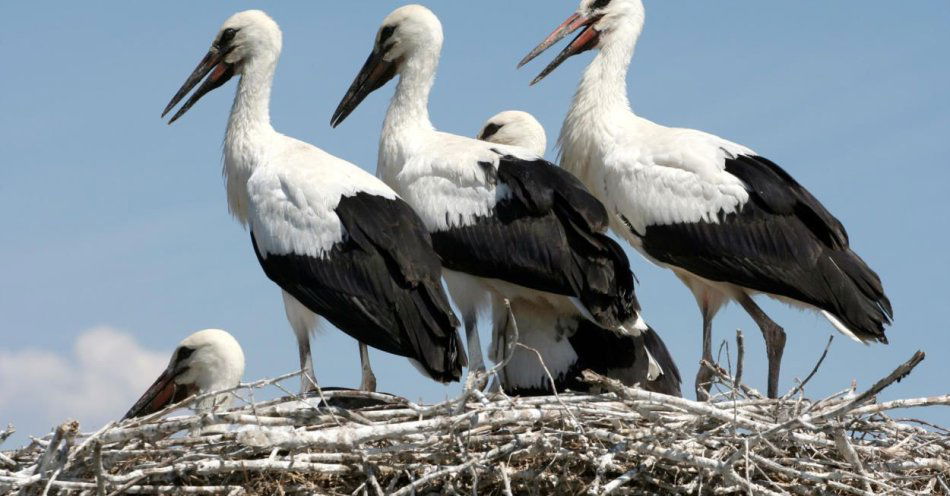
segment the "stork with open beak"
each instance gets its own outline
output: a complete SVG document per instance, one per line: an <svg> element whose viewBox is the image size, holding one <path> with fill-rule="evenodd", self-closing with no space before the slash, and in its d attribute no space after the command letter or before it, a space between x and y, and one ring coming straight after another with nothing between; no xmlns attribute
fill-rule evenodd
<svg viewBox="0 0 950 496"><path fill-rule="evenodd" d="M153 384L136 402L124 416L122 420L148 415L180 402L192 396L230 389L238 385L244 372L245 360L241 346L233 336L225 331L217 329L206 329L192 334L182 341L174 351L167 367ZM202 412L229 407L233 395L227 392L201 399L193 408L197 411Z"/></svg>
<svg viewBox="0 0 950 496"><path fill-rule="evenodd" d="M520 67L575 31L579 33L531 83L542 80L568 58L588 50L598 51L584 73L560 133L561 166L577 175L610 211L612 228L651 261L674 272L692 291L703 315L702 359L712 362L712 320L720 308L729 301L737 301L758 325L766 340L768 363L768 396L776 397L786 334L752 299L758 293L821 313L839 331L861 343L886 342L885 327L892 321L892 308L878 275L851 249L844 225L784 169L748 148L701 131L661 126L634 114L627 97L626 74L645 20L642 0L582 0L577 11L520 62ZM701 366L696 379L697 397L707 397L712 371Z"/></svg>
<svg viewBox="0 0 950 496"><path fill-rule="evenodd" d="M407 358L425 375L440 382L457 381L467 361L457 331L458 323L441 283L441 264L422 221L392 189L365 171L314 146L279 133L271 126L269 108L271 87L282 46L282 34L276 23L263 11L251 10L232 15L219 30L209 51L163 111L164 117L196 86L195 92L169 120L175 122L201 98L236 74L241 76L228 122L224 148L224 169L229 210L250 232L251 243L264 273L282 289L286 313L297 339L301 368L306 373L301 382L302 394L315 388L309 335L315 328L318 314L357 340L360 344L364 389L375 389L375 378L369 367L366 345Z"/></svg>

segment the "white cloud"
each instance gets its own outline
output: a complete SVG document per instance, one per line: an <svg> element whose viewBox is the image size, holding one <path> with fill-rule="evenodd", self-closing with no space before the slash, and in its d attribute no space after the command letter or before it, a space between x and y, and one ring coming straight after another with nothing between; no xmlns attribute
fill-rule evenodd
<svg viewBox="0 0 950 496"><path fill-rule="evenodd" d="M95 429L110 420L120 418L166 366L170 355L170 351L155 352L144 348L128 333L107 327L97 327L81 333L74 343L72 356L34 349L11 351L0 350L0 423L12 422L19 430L18 435L44 436L50 428L68 419L78 419L84 431Z"/></svg>

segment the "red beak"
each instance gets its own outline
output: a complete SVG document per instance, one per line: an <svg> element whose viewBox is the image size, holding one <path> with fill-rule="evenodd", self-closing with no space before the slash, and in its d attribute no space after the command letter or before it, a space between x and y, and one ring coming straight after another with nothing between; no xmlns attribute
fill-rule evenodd
<svg viewBox="0 0 950 496"><path fill-rule="evenodd" d="M600 34L592 25L600 19L600 16L585 16L575 13L560 25L541 43L536 47L523 59L518 64L519 69L562 39L581 28L587 27L530 83L534 85L552 72L567 59L574 55L578 54L596 47Z"/></svg>
<svg viewBox="0 0 950 496"><path fill-rule="evenodd" d="M198 65L162 112L162 118L166 115L193 89L204 79L203 83L198 89L174 115L169 121L170 125L183 115L199 100L207 93L221 86L234 76L234 67L224 61L224 57L228 53L213 47L203 58Z"/></svg>
<svg viewBox="0 0 950 496"><path fill-rule="evenodd" d="M165 370L143 395L131 408L123 418L123 420L148 415L159 411L168 406L184 400L198 391L197 387L193 385L180 385L175 382L177 375L170 368Z"/></svg>

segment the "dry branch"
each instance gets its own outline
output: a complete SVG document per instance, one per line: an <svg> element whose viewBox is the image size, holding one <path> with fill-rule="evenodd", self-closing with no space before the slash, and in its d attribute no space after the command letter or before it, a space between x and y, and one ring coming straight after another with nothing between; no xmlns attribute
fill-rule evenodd
<svg viewBox="0 0 950 496"><path fill-rule="evenodd" d="M607 394L562 394L556 397L514 398L467 388L459 398L434 405L419 405L386 395L345 391L323 391L315 398L288 397L203 415L159 416L108 425L90 434L78 434L78 427L67 423L21 449L0 453L0 494L70 494L94 496L113 494L426 494L433 491L448 494L612 494L649 493L790 495L795 494L948 494L947 480L950 469L950 437L947 430L918 421L892 419L889 410L950 405L950 395L875 403L876 395L913 370L923 357L920 353L860 395L849 389L815 402L803 397L807 378L782 399L768 400L713 363L716 378L711 402L698 402L644 391L587 371L582 376ZM349 410L323 406L327 400L377 399L378 406ZM242 386L234 392L253 398L253 390L279 385L294 374ZM742 359L735 364L737 376L742 370Z"/></svg>

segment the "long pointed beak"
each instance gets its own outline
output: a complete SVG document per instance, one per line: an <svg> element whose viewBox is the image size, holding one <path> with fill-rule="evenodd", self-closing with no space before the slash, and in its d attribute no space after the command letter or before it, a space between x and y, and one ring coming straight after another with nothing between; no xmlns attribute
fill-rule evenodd
<svg viewBox="0 0 950 496"><path fill-rule="evenodd" d="M595 47L599 37L599 33L592 25L599 20L601 16L585 16L575 13L554 30L548 37L519 62L518 68L522 67L562 39L581 28L585 28L530 84L534 85L555 70L559 65L572 56L586 51Z"/></svg>
<svg viewBox="0 0 950 496"><path fill-rule="evenodd" d="M375 49L367 59L362 68L356 77L331 118L331 126L335 128L345 120L368 95L395 77L400 62L398 59L393 61L385 61L383 50Z"/></svg>
<svg viewBox="0 0 950 496"><path fill-rule="evenodd" d="M195 385L180 385L175 382L177 375L170 367L164 371L142 396L136 402L124 416L123 420L152 414L168 406L181 401L196 393L198 389Z"/></svg>
<svg viewBox="0 0 950 496"><path fill-rule="evenodd" d="M232 65L222 62L226 53L213 47L205 56L161 113L163 118L203 79L208 76L199 88L173 116L167 124L171 124L184 114L199 100L206 94L227 82L234 74L234 69Z"/></svg>

